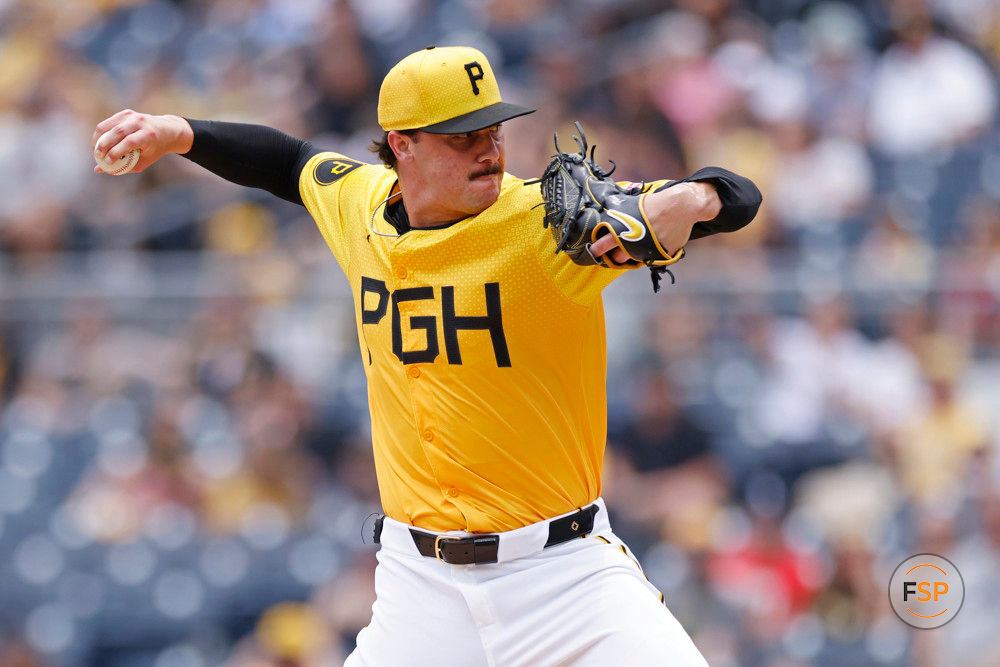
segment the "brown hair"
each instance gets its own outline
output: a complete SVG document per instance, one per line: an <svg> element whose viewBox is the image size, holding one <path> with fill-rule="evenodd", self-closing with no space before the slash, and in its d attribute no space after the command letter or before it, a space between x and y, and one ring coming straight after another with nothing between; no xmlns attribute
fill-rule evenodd
<svg viewBox="0 0 1000 667"><path fill-rule="evenodd" d="M376 139L372 140L369 150L377 155L383 164L394 170L396 169L397 159L387 140L388 135L388 131L383 131L382 139ZM414 129L407 130L398 130L398 132L410 137L415 137L420 130Z"/></svg>

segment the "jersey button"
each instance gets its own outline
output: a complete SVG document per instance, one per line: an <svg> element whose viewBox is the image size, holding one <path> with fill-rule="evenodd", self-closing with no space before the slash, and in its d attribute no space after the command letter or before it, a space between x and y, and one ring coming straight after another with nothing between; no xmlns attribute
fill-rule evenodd
<svg viewBox="0 0 1000 667"><path fill-rule="evenodd" d="M407 274L407 269L401 266L396 268L395 275L396 273L397 278L402 279L406 278Z"/></svg>
<svg viewBox="0 0 1000 667"><path fill-rule="evenodd" d="M434 434L432 430L428 429L423 432L423 436L424 440L430 442L434 440Z"/></svg>
<svg viewBox="0 0 1000 667"><path fill-rule="evenodd" d="M459 496L460 494L459 490L456 488L452 487L447 490L447 494L448 496L453 498Z"/></svg>
<svg viewBox="0 0 1000 667"><path fill-rule="evenodd" d="M410 366L407 371L407 375L411 378L417 378L422 374L419 368L414 366Z"/></svg>

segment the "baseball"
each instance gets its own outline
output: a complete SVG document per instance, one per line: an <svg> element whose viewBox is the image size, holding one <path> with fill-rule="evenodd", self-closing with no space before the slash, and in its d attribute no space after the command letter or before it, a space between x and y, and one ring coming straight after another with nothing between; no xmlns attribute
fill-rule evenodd
<svg viewBox="0 0 1000 667"><path fill-rule="evenodd" d="M121 175L127 173L133 169L139 161L140 153L139 149L133 149L117 160L109 160L106 158L100 158L95 154L95 161L99 168L104 172L113 175Z"/></svg>

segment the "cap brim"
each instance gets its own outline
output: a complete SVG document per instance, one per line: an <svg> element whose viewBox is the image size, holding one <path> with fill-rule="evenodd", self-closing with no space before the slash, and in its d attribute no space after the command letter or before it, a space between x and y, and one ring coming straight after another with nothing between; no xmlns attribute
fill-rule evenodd
<svg viewBox="0 0 1000 667"><path fill-rule="evenodd" d="M442 122L419 129L425 132L437 134L457 134L475 131L490 127L514 118L534 112L536 109L503 102L500 102Z"/></svg>

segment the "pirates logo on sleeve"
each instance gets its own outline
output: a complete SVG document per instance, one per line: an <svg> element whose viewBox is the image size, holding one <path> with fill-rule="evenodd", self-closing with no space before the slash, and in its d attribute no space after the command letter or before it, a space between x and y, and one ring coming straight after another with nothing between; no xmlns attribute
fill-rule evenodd
<svg viewBox="0 0 1000 667"><path fill-rule="evenodd" d="M358 168L363 163L345 158L331 158L319 162L314 169L314 177L317 182L322 185L328 185L333 183L352 171Z"/></svg>

